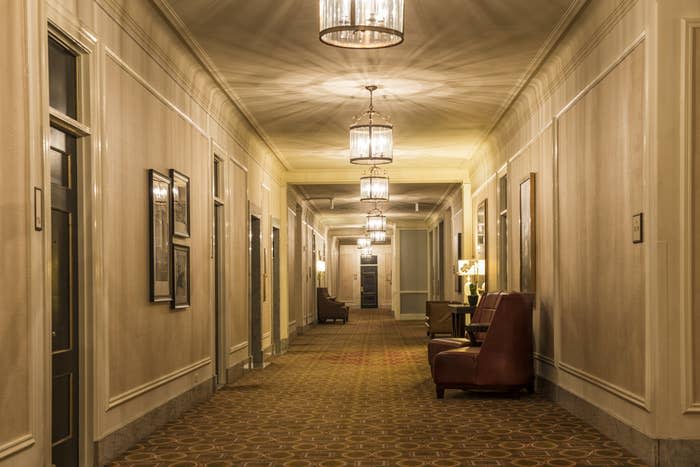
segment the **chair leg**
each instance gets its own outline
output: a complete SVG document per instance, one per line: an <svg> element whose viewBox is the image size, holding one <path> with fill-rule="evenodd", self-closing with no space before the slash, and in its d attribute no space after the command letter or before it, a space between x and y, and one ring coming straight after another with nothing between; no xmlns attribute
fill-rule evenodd
<svg viewBox="0 0 700 467"><path fill-rule="evenodd" d="M436 393L437 399L442 399L444 398L445 388L439 385L436 385Z"/></svg>

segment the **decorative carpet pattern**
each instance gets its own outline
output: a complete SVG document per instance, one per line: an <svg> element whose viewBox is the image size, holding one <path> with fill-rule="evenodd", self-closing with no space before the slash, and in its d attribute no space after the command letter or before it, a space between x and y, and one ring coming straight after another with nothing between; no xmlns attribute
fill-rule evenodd
<svg viewBox="0 0 700 467"><path fill-rule="evenodd" d="M645 465L615 443L559 406L537 395L498 395L448 390L443 400L436 399L426 355L427 336L422 322L395 321L387 311L352 310L347 325L331 324L315 326L296 338L285 355L272 358L268 368L248 372L237 382L220 390L210 399L187 412L179 419L160 428L114 462L112 466L251 466L600 466Z"/></svg>

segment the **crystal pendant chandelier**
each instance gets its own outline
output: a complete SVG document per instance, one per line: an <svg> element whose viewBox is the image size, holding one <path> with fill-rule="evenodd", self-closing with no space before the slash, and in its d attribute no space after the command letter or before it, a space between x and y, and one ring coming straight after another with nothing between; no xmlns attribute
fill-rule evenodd
<svg viewBox="0 0 700 467"><path fill-rule="evenodd" d="M369 234L371 239L371 232L380 231L386 231L386 218L379 209L375 208L367 214L367 224L366 229Z"/></svg>
<svg viewBox="0 0 700 467"><path fill-rule="evenodd" d="M389 201L389 178L384 174L374 165L371 170L360 178L361 201Z"/></svg>
<svg viewBox="0 0 700 467"><path fill-rule="evenodd" d="M404 17L404 0L320 0L319 10L320 16L320 30L319 37L322 42L329 45L345 48L366 49L380 48L394 46L403 42Z"/></svg>
<svg viewBox="0 0 700 467"><path fill-rule="evenodd" d="M358 249L365 249L371 247L372 242L370 238L368 237L362 237L357 240L357 245Z"/></svg>
<svg viewBox="0 0 700 467"><path fill-rule="evenodd" d="M379 231L372 231L368 232L368 234L373 243L381 243L385 242L386 238L386 232L383 230Z"/></svg>
<svg viewBox="0 0 700 467"><path fill-rule="evenodd" d="M354 122L350 127L350 162L354 164L371 165L387 164L393 162L393 126L386 117L374 110L373 103L373 92L378 88L374 84L366 87L370 94L370 104L368 110L355 118Z"/></svg>
<svg viewBox="0 0 700 467"><path fill-rule="evenodd" d="M366 258L373 256L373 252L371 248L366 248L361 251L361 257Z"/></svg>

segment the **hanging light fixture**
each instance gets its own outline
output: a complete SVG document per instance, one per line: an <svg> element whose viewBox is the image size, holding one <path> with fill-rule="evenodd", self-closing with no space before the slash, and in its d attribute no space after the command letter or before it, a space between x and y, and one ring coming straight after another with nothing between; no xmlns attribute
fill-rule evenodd
<svg viewBox="0 0 700 467"><path fill-rule="evenodd" d="M368 234L373 243L382 243L386 241L386 231L382 230L380 231L372 231L368 232Z"/></svg>
<svg viewBox="0 0 700 467"><path fill-rule="evenodd" d="M389 201L389 178L384 174L374 165L369 172L360 178L361 201Z"/></svg>
<svg viewBox="0 0 700 467"><path fill-rule="evenodd" d="M366 258L373 256L373 252L371 248L366 248L361 251L361 257Z"/></svg>
<svg viewBox="0 0 700 467"><path fill-rule="evenodd" d="M319 37L322 42L329 45L345 48L366 49L381 48L399 45L404 40L404 0L320 0L319 10L320 16L320 30Z"/></svg>
<svg viewBox="0 0 700 467"><path fill-rule="evenodd" d="M372 242L370 238L368 237L362 237L357 239L357 245L358 249L365 249L371 247Z"/></svg>
<svg viewBox="0 0 700 467"><path fill-rule="evenodd" d="M370 104L368 110L355 118L354 122L350 127L350 162L354 164L369 165L377 165L391 163L393 159L393 126L386 117L374 110L373 103L373 92L378 88L374 84L366 87L370 94Z"/></svg>
<svg viewBox="0 0 700 467"><path fill-rule="evenodd" d="M386 231L386 216L383 215L381 210L374 208L367 216L367 224L366 229L368 233L379 231Z"/></svg>

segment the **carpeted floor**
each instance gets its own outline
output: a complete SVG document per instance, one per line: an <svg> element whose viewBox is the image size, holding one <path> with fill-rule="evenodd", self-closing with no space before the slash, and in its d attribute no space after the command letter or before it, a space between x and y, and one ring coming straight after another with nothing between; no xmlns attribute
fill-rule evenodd
<svg viewBox="0 0 700 467"><path fill-rule="evenodd" d="M409 466L563 466L594 465L598 466L643 465L618 445L555 404L539 396L523 394L520 398L448 390L444 400L436 400L427 362L425 330L421 322L396 322L388 312L352 310L348 325L335 324L319 325L296 338L285 355L274 358L268 368L247 373L240 381L217 392L214 397L163 427L134 447L112 465L119 466Z"/></svg>

